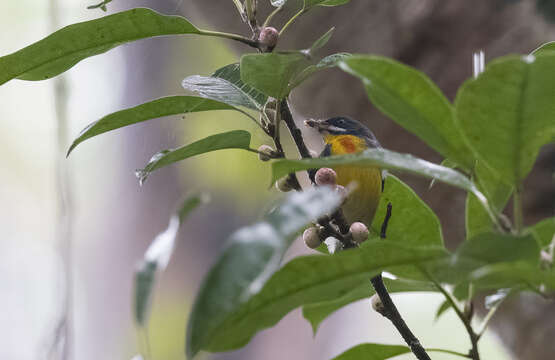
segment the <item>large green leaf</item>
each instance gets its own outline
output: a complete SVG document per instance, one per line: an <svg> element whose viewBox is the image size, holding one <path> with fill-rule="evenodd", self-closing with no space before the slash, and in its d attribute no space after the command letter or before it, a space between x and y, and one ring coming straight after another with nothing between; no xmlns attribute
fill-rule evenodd
<svg viewBox="0 0 555 360"><path fill-rule="evenodd" d="M427 247L432 247L434 246L443 248L443 240L440 222L436 215L414 192L410 187L394 176L388 175L385 180L384 188L376 214L372 226L376 233L379 233L388 204L392 203L392 215L388 223L386 241L395 241L405 245Z"/></svg>
<svg viewBox="0 0 555 360"><path fill-rule="evenodd" d="M212 76L202 76L196 75L185 78L182 82L182 86L186 89L197 93L202 97L222 102L234 106L242 106L256 110L262 109L267 100L267 96L250 86L244 83L241 79L239 64L231 64L217 70Z"/></svg>
<svg viewBox="0 0 555 360"><path fill-rule="evenodd" d="M514 188L502 181L501 177L483 165L479 160L474 167L474 181L490 203L496 213L501 213L505 207ZM471 193L467 194L465 211L466 237L470 238L482 232L493 231L494 225L484 209L476 197Z"/></svg>
<svg viewBox="0 0 555 360"><path fill-rule="evenodd" d="M343 60L339 65L343 70L360 78L363 82L369 97L373 104L386 115L399 124L419 137L435 150L464 169L471 169L474 163L472 155L464 141L454 119L453 107L437 86L424 74L410 67L397 62L391 59L379 56L352 56Z"/></svg>
<svg viewBox="0 0 555 360"><path fill-rule="evenodd" d="M407 346L364 343L366 344L361 344L354 347L334 358L331 360L385 360L404 354L412 352Z"/></svg>
<svg viewBox="0 0 555 360"><path fill-rule="evenodd" d="M135 306L134 310L135 320L140 326L146 326L148 311L151 302L152 294L152 290L155 282L156 272L163 272L168 264L175 247L175 242L177 233L180 226L191 212L200 205L207 202L209 198L206 194L193 194L186 198L177 212L171 218L167 229L163 232L157 235L148 248L140 265L135 275L135 289L134 300Z"/></svg>
<svg viewBox="0 0 555 360"><path fill-rule="evenodd" d="M349 164L364 167L379 167L387 169L404 171L412 173L437 180L473 193L479 199L481 203L488 212L489 216L496 221L496 216L489 206L488 202L484 195L478 190L475 184L462 174L455 170L420 159L408 154L403 154L383 149L367 149L361 153L348 155L296 160L279 160L272 163L272 182L276 181L280 178L292 172L315 168L330 167Z"/></svg>
<svg viewBox="0 0 555 360"><path fill-rule="evenodd" d="M531 233L537 240L539 245L543 248L548 246L555 241L555 217L550 217L552 218L547 218L541 221L530 227L525 229L525 233Z"/></svg>
<svg viewBox="0 0 555 360"><path fill-rule="evenodd" d="M541 45L530 53L533 55L538 55L542 53L551 52L555 51L555 41L550 41L552 42L548 42Z"/></svg>
<svg viewBox="0 0 555 360"><path fill-rule="evenodd" d="M85 128L81 132L71 145L67 153L68 156L77 145L86 140L97 135L116 129L140 122L165 116L195 112L214 110L239 110L232 106L217 101L191 96L171 96L158 99L127 109L110 114L97 121L90 124Z"/></svg>
<svg viewBox="0 0 555 360"><path fill-rule="evenodd" d="M437 248L414 248L401 245L394 242L368 240L363 248L344 251L332 256L314 255L299 257L291 261L273 275L257 293L243 293L244 301L238 303L230 301L229 297L218 294L201 291L202 297L212 311L206 310L199 314L195 321L199 324L196 328L189 327L188 333L195 337L190 343L188 354L193 354L202 349L215 352L231 350L244 346L256 332L274 325L290 311L302 305L335 299L343 295L362 283L367 282L369 278L385 270L392 270L397 266L420 263L445 256L445 251ZM215 281L224 270L216 266L207 281ZM235 266L241 267L251 257L247 254L237 257ZM226 267L227 272L231 272L230 268Z"/></svg>
<svg viewBox="0 0 555 360"><path fill-rule="evenodd" d="M489 64L484 72L476 79L467 81L460 89L455 102L457 119L461 129L478 159L500 176L501 180L511 186L519 184L531 170L541 146L555 139L555 108L553 100L555 93L555 55L547 53L543 55L511 56L501 58Z"/></svg>
<svg viewBox="0 0 555 360"><path fill-rule="evenodd" d="M97 19L70 25L59 30L41 40L14 53L0 58L0 85L14 78L26 80L44 80L57 75L69 69L85 58L103 53L117 46L132 41L157 36L176 34L203 34L202 30L198 29L183 17L162 15L152 10L144 8L136 8Z"/></svg>
<svg viewBox="0 0 555 360"><path fill-rule="evenodd" d="M325 57L321 59L317 64L310 65L305 68L292 78L289 85L289 91L300 85L303 82L311 76L319 71L331 68L336 66L339 62L348 57L352 55L348 53L337 53Z"/></svg>
<svg viewBox="0 0 555 360"><path fill-rule="evenodd" d="M475 278L471 274L478 269L495 265L504 264L510 267L511 264L526 263L533 267L540 269L538 265L539 259L539 246L532 235L525 235L519 236L507 234L489 233L482 233L462 243L453 255L451 259L443 259L431 266L429 271L432 276L440 281L455 284L466 282ZM472 282L478 287L480 284ZM505 285L500 285L500 287L505 287Z"/></svg>
<svg viewBox="0 0 555 360"><path fill-rule="evenodd" d="M166 150L162 150L153 156L144 168L136 171L136 175L139 179L140 183L143 184L152 172L163 167L185 159L194 156L218 150L227 149L241 149L248 150L250 147L250 142L251 136L249 132L242 130L235 130L227 132L213 135L176 149Z"/></svg>
<svg viewBox="0 0 555 360"><path fill-rule="evenodd" d="M296 76L305 68L310 64L306 56L299 52L289 52L287 53L277 53L247 54L242 56L240 64L241 74L241 80L261 92L277 99L282 99L289 94L291 81Z"/></svg>
<svg viewBox="0 0 555 360"><path fill-rule="evenodd" d="M268 321L263 318L250 325L250 333L238 332L227 332L232 326L242 326L247 319L240 318L231 323L228 321L238 313L247 309L251 299L264 293L265 285L272 275L278 268L284 253L299 231L310 222L325 214L333 211L340 203L340 196L326 186L290 195L281 205L264 217L262 221L254 225L240 229L232 235L226 247L205 279L197 296L189 321L187 335L187 354L192 357L200 350L218 350L230 343L244 342L259 328L259 324ZM280 289L276 287L270 287L271 292L279 293Z"/></svg>
<svg viewBox="0 0 555 360"><path fill-rule="evenodd" d="M303 317L309 321L312 327L314 334L323 320L336 311L345 306L359 300L371 297L375 292L369 281L365 281L355 287L341 296L331 300L314 303L303 306ZM393 279L383 278L389 293L412 292L437 291L437 288L431 282L402 279Z"/></svg>

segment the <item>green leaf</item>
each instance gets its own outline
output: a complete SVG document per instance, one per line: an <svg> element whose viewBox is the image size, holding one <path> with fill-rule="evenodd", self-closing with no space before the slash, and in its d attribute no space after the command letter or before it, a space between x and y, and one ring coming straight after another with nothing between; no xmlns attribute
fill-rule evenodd
<svg viewBox="0 0 555 360"><path fill-rule="evenodd" d="M453 109L450 103L437 86L424 74L410 67L388 58L377 56L352 56L339 63L339 67L362 80L371 101L378 109L397 123L413 133L442 155L456 163L461 168L467 170L473 167L474 160L457 127L454 117Z"/></svg>
<svg viewBox="0 0 555 360"><path fill-rule="evenodd" d="M430 273L443 282L455 284L471 280L477 277L471 274L478 269L500 264L505 264L510 267L511 264L524 263L528 264L533 267L538 268L540 248L532 235L525 235L519 236L506 234L490 233L482 233L462 243L450 260L442 260L431 267ZM507 284L499 284L500 287L508 287ZM480 286L481 285L473 281L474 285Z"/></svg>
<svg viewBox="0 0 555 360"><path fill-rule="evenodd" d="M309 169L325 167L331 167L349 164L364 167L380 167L385 169L405 171L446 183L473 193L480 201L492 219L496 219L495 215L489 206L488 202L484 195L478 190L475 184L462 174L455 170L445 167L420 159L408 154L403 154L383 149L368 149L358 154L297 160L279 160L272 163L272 183L289 173Z"/></svg>
<svg viewBox="0 0 555 360"><path fill-rule="evenodd" d="M531 233L537 240L539 245L543 248L548 246L555 241L555 217L543 219L543 220L530 227L525 229L525 233Z"/></svg>
<svg viewBox="0 0 555 360"><path fill-rule="evenodd" d="M242 56L240 64L241 80L264 94L278 99L282 99L288 95L290 90L289 86L293 78L309 65L309 61L306 56L299 52L291 52L289 53L277 53L247 54Z"/></svg>
<svg viewBox="0 0 555 360"><path fill-rule="evenodd" d="M198 29L183 17L162 15L152 10L144 8L136 8L130 10L110 15L97 19L70 25L59 30L41 40L14 53L0 58L0 85L14 78L26 80L44 80L55 76L69 69L85 58L103 53L115 47L128 42L151 37L176 34L202 34L202 30Z"/></svg>
<svg viewBox="0 0 555 360"><path fill-rule="evenodd" d="M346 4L350 2L350 0L304 0L304 9L307 10L315 6L322 6L329 7L338 6Z"/></svg>
<svg viewBox="0 0 555 360"><path fill-rule="evenodd" d="M231 236L225 249L205 279L197 296L189 321L187 335L187 355L192 358L200 349L218 351L234 347L236 343L245 342L252 336L258 325L268 321L263 318L249 326L250 333L227 331L234 326L244 326L248 319L229 321L238 313L248 308L251 299L264 292L265 285L272 275L278 268L284 253L299 231L312 221L327 213L334 211L340 203L340 196L326 186L291 195L279 206L258 223L238 230ZM270 288L275 294L279 294L280 288Z"/></svg>
<svg viewBox="0 0 555 360"><path fill-rule="evenodd" d="M135 274L135 291L134 298L135 306L134 310L135 320L139 326L145 326L147 321L147 316L151 301L153 287L155 283L156 273L160 273L164 271L168 264L175 247L176 236L179 228L190 212L200 205L207 202L209 198L206 194L195 194L187 197L175 215L173 215L166 230L156 236L148 248L144 256L144 259Z"/></svg>
<svg viewBox="0 0 555 360"><path fill-rule="evenodd" d="M455 101L456 113L459 124L477 158L500 177L500 179L510 186L518 185L531 170L541 146L555 139L555 108L552 103L555 92L555 55L540 55L536 56L530 55L525 57L511 56L501 58L489 64L484 72L476 79L467 81L460 89Z"/></svg>
<svg viewBox="0 0 555 360"><path fill-rule="evenodd" d="M369 281L366 281L355 287L338 298L333 299L310 304L303 306L303 317L309 321L315 334L322 321L330 315L341 308L356 301L371 297L375 292ZM384 281L390 293L412 292L437 291L437 288L429 282L404 279L392 279L384 278Z"/></svg>
<svg viewBox="0 0 555 360"><path fill-rule="evenodd" d="M445 312L451 308L451 304L448 300L444 300L438 308L435 315L435 321L439 320L439 319Z"/></svg>
<svg viewBox="0 0 555 360"><path fill-rule="evenodd" d="M188 158L194 156L217 150L228 149L242 149L249 150L251 136L249 132L241 130L235 130L227 132L213 135L176 149L167 150L163 150L154 155L143 169L136 170L136 175L139 179L141 185L146 181L147 177L154 171L163 167Z"/></svg>
<svg viewBox="0 0 555 360"><path fill-rule="evenodd" d="M444 247L440 222L435 214L416 194L410 187L394 176L388 175L385 180L384 188L372 227L375 233L379 233L386 212L387 204L392 203L392 215L388 224L386 241L395 241L407 245L417 247Z"/></svg>
<svg viewBox="0 0 555 360"><path fill-rule="evenodd" d="M368 240L362 248L339 252L332 256L314 255L299 257L291 261L273 275L257 293L243 293L245 300L238 304L227 296L219 294L201 292L206 306L212 306L211 310L204 310L195 320L199 325L195 328L189 327L188 333L196 337L188 354L193 354L202 349L214 352L226 351L244 346L258 331L273 326L290 311L302 305L335 299L343 295L362 283L367 283L369 278L385 270L389 271L397 266L414 264L444 257L446 251L436 248L414 248L403 246L393 242ZM206 282L214 281L225 271L217 265ZM248 253L236 260L242 267L246 259L252 258ZM228 310L222 312L222 307ZM229 267L224 270L230 272Z"/></svg>
<svg viewBox="0 0 555 360"><path fill-rule="evenodd" d="M482 162L478 161L474 168L474 180L478 187L486 197L496 213L500 214L504 209L513 191L513 187L505 183L500 176L496 174L484 166ZM467 239L475 236L480 233L494 230L494 225L484 209L478 200L473 194L469 193L466 200L465 222L466 226L466 235Z"/></svg>
<svg viewBox="0 0 555 360"><path fill-rule="evenodd" d="M182 82L182 86L186 89L197 93L202 97L225 103L234 106L243 106L255 110L261 110L267 101L267 96L243 82L240 77L240 68L239 64L231 64L217 70L213 75L208 77L196 75L185 78Z"/></svg>
<svg viewBox="0 0 555 360"><path fill-rule="evenodd" d="M85 128L81 132L71 145L67 153L68 156L77 145L90 138L106 132L126 126L144 121L171 115L214 110L236 110L241 111L227 104L212 100L191 96L171 96L158 99L127 109L110 114L97 121L90 124Z"/></svg>
<svg viewBox="0 0 555 360"><path fill-rule="evenodd" d="M291 81L289 88L289 92L293 89L298 86L308 78L317 72L323 70L337 66L339 62L348 57L352 55L348 53L337 53L325 57L318 62L318 63L314 65L310 65L305 68L294 77Z"/></svg>
<svg viewBox="0 0 555 360"><path fill-rule="evenodd" d="M313 44L308 51L309 54L312 55L317 51L327 44L329 40L332 36L335 29L335 27L332 27L323 35L313 43Z"/></svg>
<svg viewBox="0 0 555 360"><path fill-rule="evenodd" d="M377 344L367 343L358 345L350 349L333 359L334 360L383 360L392 358L404 354L412 352L409 347L398 345L393 345Z"/></svg>
<svg viewBox="0 0 555 360"><path fill-rule="evenodd" d="M532 55L537 55L550 52L555 51L555 41L551 41L543 44L531 52Z"/></svg>
<svg viewBox="0 0 555 360"><path fill-rule="evenodd" d="M533 265L528 262L513 262L511 263L497 263L479 268L471 273L470 277L473 283L478 287L484 289L498 289L511 288L512 291L519 291L526 290L538 292L541 287L546 291L551 291L555 290L555 274L551 271L542 270L537 266Z"/></svg>

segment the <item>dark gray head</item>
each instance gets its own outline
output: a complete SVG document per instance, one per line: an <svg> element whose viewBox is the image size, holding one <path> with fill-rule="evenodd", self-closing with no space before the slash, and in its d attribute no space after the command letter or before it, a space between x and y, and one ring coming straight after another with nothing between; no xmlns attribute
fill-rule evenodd
<svg viewBox="0 0 555 360"><path fill-rule="evenodd" d="M379 143L372 132L365 126L356 120L346 117L334 117L324 120L316 120L310 119L305 121L305 125L315 128L324 135L330 134L333 135L353 135L365 138L369 146L380 147Z"/></svg>

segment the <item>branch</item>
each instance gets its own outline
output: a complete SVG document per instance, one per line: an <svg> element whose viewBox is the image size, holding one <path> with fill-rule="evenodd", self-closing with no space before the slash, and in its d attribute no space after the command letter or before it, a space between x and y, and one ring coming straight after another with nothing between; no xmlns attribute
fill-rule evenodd
<svg viewBox="0 0 555 360"><path fill-rule="evenodd" d="M464 312L457 306L456 301L451 294L447 291L425 270L421 268L421 270L426 276L436 287L444 296L454 310L457 315L460 319L464 326L469 336L471 343L472 348L469 352L469 358L476 360L480 360L480 357L478 349L478 342L481 335L476 333L472 327L471 322L471 315L466 316Z"/></svg>
<svg viewBox="0 0 555 360"><path fill-rule="evenodd" d="M431 359L424 348L416 337L412 332L398 311L389 294L385 285L381 273L370 280L375 291L379 297L383 305L383 311L379 312L391 321L416 357L420 360L431 360ZM387 207L387 212L382 225L380 237L384 239L386 235L387 226L392 213L392 206L390 202Z"/></svg>

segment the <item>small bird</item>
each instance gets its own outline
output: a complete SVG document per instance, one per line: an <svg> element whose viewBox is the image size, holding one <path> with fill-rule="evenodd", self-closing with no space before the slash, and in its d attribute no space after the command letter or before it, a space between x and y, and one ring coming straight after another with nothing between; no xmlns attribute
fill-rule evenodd
<svg viewBox="0 0 555 360"><path fill-rule="evenodd" d="M337 174L337 185L347 186L351 183L356 183L357 187L352 191L342 208L346 219L349 223L363 222L369 229L376 211L383 188L381 169L374 167L361 167L354 165L343 165L333 168ZM358 121L345 117L334 117L326 120L315 120L311 119L304 121L307 126L317 129L324 136L325 147L319 157L358 153L369 148L382 148L372 132Z"/></svg>

